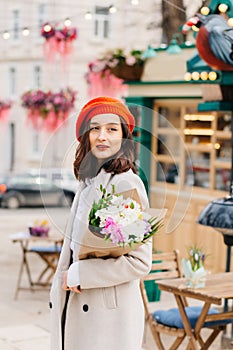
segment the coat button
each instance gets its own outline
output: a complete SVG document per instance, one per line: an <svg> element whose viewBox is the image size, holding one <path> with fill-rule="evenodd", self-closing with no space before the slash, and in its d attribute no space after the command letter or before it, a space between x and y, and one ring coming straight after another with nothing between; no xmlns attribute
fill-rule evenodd
<svg viewBox="0 0 233 350"><path fill-rule="evenodd" d="M52 309L52 302L49 302L49 308Z"/></svg>
<svg viewBox="0 0 233 350"><path fill-rule="evenodd" d="M83 307L83 311L86 312L87 312L89 308L87 304L84 304Z"/></svg>

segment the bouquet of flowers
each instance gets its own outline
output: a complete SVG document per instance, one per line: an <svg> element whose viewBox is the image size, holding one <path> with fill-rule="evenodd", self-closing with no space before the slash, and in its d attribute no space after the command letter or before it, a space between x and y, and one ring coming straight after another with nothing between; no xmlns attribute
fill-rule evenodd
<svg viewBox="0 0 233 350"><path fill-rule="evenodd" d="M204 263L205 261L206 255L200 247L196 246L191 246L188 250L188 259L183 259L182 261L184 273L186 280L186 284L191 287L196 288L201 288L205 286L205 281L207 272L204 267Z"/></svg>
<svg viewBox="0 0 233 350"><path fill-rule="evenodd" d="M31 236L42 237L48 237L48 235L50 228L48 225L48 221L46 220L37 220L31 225L29 225L29 232Z"/></svg>
<svg viewBox="0 0 233 350"><path fill-rule="evenodd" d="M112 186L112 193L107 193L105 187L104 189L101 184L100 189L102 195L99 201L93 203L89 216L89 230L86 236L86 245L84 240L80 250L80 259L91 257L117 257L127 253L141 245L146 243L148 239L158 232L162 225L162 220L165 214L165 210L147 209L146 211L142 211L138 194L136 190L128 191L116 195L114 186ZM156 217L152 215L156 213ZM89 246L89 251L87 246Z"/></svg>

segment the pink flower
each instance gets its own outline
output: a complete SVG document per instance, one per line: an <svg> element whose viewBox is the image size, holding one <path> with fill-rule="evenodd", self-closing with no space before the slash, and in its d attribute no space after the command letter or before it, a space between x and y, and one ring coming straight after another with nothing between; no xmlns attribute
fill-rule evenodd
<svg viewBox="0 0 233 350"><path fill-rule="evenodd" d="M136 58L133 56L129 56L125 58L127 59L125 60L127 64L127 65L131 66L135 64L136 62Z"/></svg>
<svg viewBox="0 0 233 350"><path fill-rule="evenodd" d="M108 217L106 221L105 226L101 231L101 233L102 233L108 236L108 238L113 242L111 243L117 244L125 241L120 228L122 226L117 224L116 224L114 220L110 217Z"/></svg>

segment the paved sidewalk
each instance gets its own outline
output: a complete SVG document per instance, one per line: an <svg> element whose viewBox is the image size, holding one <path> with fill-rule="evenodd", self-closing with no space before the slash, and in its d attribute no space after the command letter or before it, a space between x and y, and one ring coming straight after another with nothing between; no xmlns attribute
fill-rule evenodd
<svg viewBox="0 0 233 350"><path fill-rule="evenodd" d="M14 212L10 214L0 211L0 232L1 236L0 255L0 270L1 278L0 301L0 350L49 350L50 336L49 299L49 291L20 291L17 300L14 300L14 296L19 267L21 256L21 251L17 243L13 244L9 238L9 234L16 232L15 227L15 220L19 231L24 230L25 218L16 213L14 219ZM168 308L174 306L175 303L171 296L164 293L160 302L156 302L151 305L152 308ZM148 328L145 334L145 341L143 350L156 350L156 345ZM38 265L42 263L36 255L29 258L34 259L33 264L33 274L40 269ZM221 350L221 336L219 336L211 347L212 350ZM170 340L165 338L167 349L169 348ZM180 350L185 349L187 344L185 341ZM24 275L23 284L28 285ZM222 349L231 349L226 346ZM30 220L30 216L26 219ZM106 350L112 349L102 349Z"/></svg>

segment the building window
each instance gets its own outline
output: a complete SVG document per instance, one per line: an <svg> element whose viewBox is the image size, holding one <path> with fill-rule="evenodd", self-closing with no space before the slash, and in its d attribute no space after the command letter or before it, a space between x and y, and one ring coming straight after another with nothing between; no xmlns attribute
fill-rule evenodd
<svg viewBox="0 0 233 350"><path fill-rule="evenodd" d="M38 89L40 89L42 85L42 73L41 66L37 65L35 67L34 65L33 72L33 88Z"/></svg>
<svg viewBox="0 0 233 350"><path fill-rule="evenodd" d="M30 137L29 142L29 149L28 156L30 160L38 160L41 156L41 134L39 130L31 129Z"/></svg>
<svg viewBox="0 0 233 350"><path fill-rule="evenodd" d="M9 72L9 92L10 96L16 96L16 69L14 67L10 67Z"/></svg>
<svg viewBox="0 0 233 350"><path fill-rule="evenodd" d="M109 7L103 7L97 6L95 7L94 24L94 37L100 39L108 39L110 35L110 20Z"/></svg>
<svg viewBox="0 0 233 350"><path fill-rule="evenodd" d="M18 40L19 39L20 31L20 20L19 11L20 10L16 9L12 11L12 17L13 27L12 25L13 29L13 38L14 40Z"/></svg>

